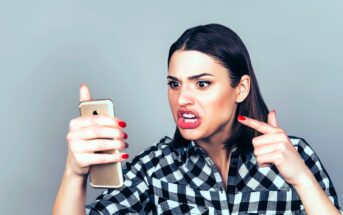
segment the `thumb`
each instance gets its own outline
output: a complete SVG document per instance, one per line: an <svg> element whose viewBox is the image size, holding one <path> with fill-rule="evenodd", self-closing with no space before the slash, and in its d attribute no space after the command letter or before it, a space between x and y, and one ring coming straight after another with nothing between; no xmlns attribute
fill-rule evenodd
<svg viewBox="0 0 343 215"><path fill-rule="evenodd" d="M92 100L91 94L89 89L87 85L85 84L81 84L80 87L80 102L84 101L88 101Z"/></svg>
<svg viewBox="0 0 343 215"><path fill-rule="evenodd" d="M277 128L278 128L278 125L276 117L276 111L274 110L270 112L269 111L268 118L268 124L269 124Z"/></svg>

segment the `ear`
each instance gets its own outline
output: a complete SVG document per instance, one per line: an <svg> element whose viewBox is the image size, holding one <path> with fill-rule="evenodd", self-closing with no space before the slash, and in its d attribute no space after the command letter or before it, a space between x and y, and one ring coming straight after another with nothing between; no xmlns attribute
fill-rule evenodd
<svg viewBox="0 0 343 215"><path fill-rule="evenodd" d="M241 78L240 82L235 88L237 93L236 102L239 103L243 102L246 97L248 96L250 89L250 77L247 75L243 75Z"/></svg>

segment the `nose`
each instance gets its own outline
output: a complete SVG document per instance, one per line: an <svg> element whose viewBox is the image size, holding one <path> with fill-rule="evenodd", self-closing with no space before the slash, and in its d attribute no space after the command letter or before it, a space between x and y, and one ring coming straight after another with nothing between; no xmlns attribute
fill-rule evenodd
<svg viewBox="0 0 343 215"><path fill-rule="evenodd" d="M183 106L185 106L193 103L193 98L191 90L186 86L183 86L180 90L179 92L177 102L178 100L178 105Z"/></svg>

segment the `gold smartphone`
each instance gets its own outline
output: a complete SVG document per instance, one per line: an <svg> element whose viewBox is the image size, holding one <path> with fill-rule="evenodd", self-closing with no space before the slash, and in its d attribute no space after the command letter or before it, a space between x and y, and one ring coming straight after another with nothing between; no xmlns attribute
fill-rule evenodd
<svg viewBox="0 0 343 215"><path fill-rule="evenodd" d="M95 165L90 166L89 176L90 178L90 185L94 188L119 188L123 186L123 178L122 171L121 162L116 162L114 163ZM100 115L115 116L114 107L113 102L109 99L104 99L100 100L84 101L79 104L80 115L83 116ZM119 150L111 150L107 151L95 152L97 153L108 153L110 154L119 153Z"/></svg>

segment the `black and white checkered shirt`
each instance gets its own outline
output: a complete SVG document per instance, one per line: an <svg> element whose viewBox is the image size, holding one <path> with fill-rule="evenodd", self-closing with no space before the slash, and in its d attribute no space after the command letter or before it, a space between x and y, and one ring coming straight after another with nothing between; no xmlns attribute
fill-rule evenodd
<svg viewBox="0 0 343 215"><path fill-rule="evenodd" d="M250 153L242 155L236 147L232 149L227 187L224 189L221 176L213 162L207 155L204 150L192 141L188 146L174 147L172 139L165 137L158 143L150 147L135 157L131 162L127 162L123 170L125 182L122 188L105 190L93 203L86 205L86 213L91 215L100 214L104 215L117 214L244 214L305 214L303 205L295 189L283 180L275 166L259 168L254 155ZM292 142L307 165L311 170L325 192L336 207L340 209L336 192L330 179L320 160L308 144L302 138L290 137Z"/></svg>

